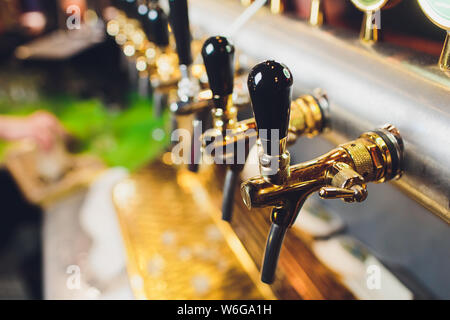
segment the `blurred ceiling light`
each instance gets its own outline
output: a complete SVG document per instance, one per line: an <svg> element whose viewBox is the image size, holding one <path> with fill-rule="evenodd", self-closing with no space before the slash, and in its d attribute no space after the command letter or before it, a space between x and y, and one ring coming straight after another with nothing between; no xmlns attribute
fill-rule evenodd
<svg viewBox="0 0 450 320"><path fill-rule="evenodd" d="M108 35L113 36L117 36L119 32L119 24L117 20L110 20L107 24L107 31Z"/></svg>
<svg viewBox="0 0 450 320"><path fill-rule="evenodd" d="M128 41L125 45L123 50L125 55L129 57L133 56L135 53L135 48L133 44L134 43L129 42Z"/></svg>

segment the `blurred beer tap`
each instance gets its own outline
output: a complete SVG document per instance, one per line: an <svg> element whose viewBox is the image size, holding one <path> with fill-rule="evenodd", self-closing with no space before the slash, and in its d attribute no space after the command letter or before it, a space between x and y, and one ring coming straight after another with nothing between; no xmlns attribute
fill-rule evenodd
<svg viewBox="0 0 450 320"><path fill-rule="evenodd" d="M232 97L234 84L234 64L235 50L234 46L227 38L220 36L216 36L208 38L203 45L202 51L202 55L208 77L209 85L212 95L212 99L214 106L212 113L214 128L220 131L224 137L226 134L226 130L234 127L237 121L237 108L233 106L233 101Z"/></svg>
<svg viewBox="0 0 450 320"><path fill-rule="evenodd" d="M286 9L286 0L270 0L270 8L271 12L275 14L279 14L283 13Z"/></svg>
<svg viewBox="0 0 450 320"><path fill-rule="evenodd" d="M191 171L196 172L201 158L201 138L209 126L209 121L212 110L213 123L215 132L219 132L219 136L225 135L225 131L231 129L237 121L237 111L236 107L242 107L249 106L249 98L242 85L243 79L241 75L242 70L236 67L234 62L235 52L234 46L225 37L217 36L208 38L204 43L201 51L206 72L209 84L209 89L201 90L193 102L183 105L182 108L173 108L172 111L179 116L194 114L195 118L193 125L193 138L191 144L191 150L189 168ZM234 76L238 77L238 89L235 93Z"/></svg>
<svg viewBox="0 0 450 320"><path fill-rule="evenodd" d="M123 54L123 65L126 69L132 86L139 89L143 84L148 87L147 83L141 79L143 73L146 69L146 60L142 58L147 50L154 46L147 38L139 20L144 14L143 9L147 8L146 1L114 1L114 5L117 10L115 13L110 15L111 19L107 23L106 32L112 37L114 37L116 42L122 50Z"/></svg>
<svg viewBox="0 0 450 320"><path fill-rule="evenodd" d="M188 13L188 7L187 0L169 0L170 12L170 23L175 39L179 63L179 69L181 73L181 79L178 85L178 95L180 100L185 103L192 101L200 90L199 80L193 76L191 68L193 63L191 44L192 38L191 34Z"/></svg>
<svg viewBox="0 0 450 320"><path fill-rule="evenodd" d="M402 171L403 141L397 129L391 125L387 125L380 129L364 133L358 139L344 144L313 160L291 166L289 153L286 148L289 130L291 88L293 81L292 75L288 68L281 64L271 61L256 65L249 76L248 85L258 131L258 156L261 175L245 181L241 186L241 192L244 202L249 209L260 207L273 207L271 216L272 224L267 240L262 269L262 281L269 284L274 281L276 268L285 233L294 222L307 198L316 191L324 199L341 199L347 202L360 202L365 200L367 196L366 184L370 182L380 183L400 177Z"/></svg>
<svg viewBox="0 0 450 320"><path fill-rule="evenodd" d="M178 66L178 58L174 49L170 41L168 16L159 5L157 1L138 0L133 2L134 14L135 19L129 19L123 12L119 12L114 20L109 21L107 27L108 34L116 37L116 42L120 45L127 59L128 70L131 83L137 82L137 88L139 93L144 96L148 95L150 83L153 92L154 108L155 116L159 117L167 103L169 91L176 87L180 77L180 72Z"/></svg>
<svg viewBox="0 0 450 320"><path fill-rule="evenodd" d="M180 78L180 71L178 67L178 58L176 52L171 45L169 33L169 19L167 15L157 2L149 2L147 13L142 16L141 22L145 32L154 45L150 50L146 49L145 57L147 60L147 65L151 86L153 90L154 106L154 113L156 117L160 117L168 102L168 96L171 90L175 89Z"/></svg>
<svg viewBox="0 0 450 320"><path fill-rule="evenodd" d="M360 10L364 12L364 19L361 28L360 37L363 42L369 43L374 43L381 39L381 10L389 9L398 4L402 0L351 0L354 5Z"/></svg>
<svg viewBox="0 0 450 320"><path fill-rule="evenodd" d="M235 67L234 61L235 55L235 48L225 37L217 36L208 39L203 45L202 54L208 77L209 83L213 98L212 99L214 106L212 110L213 124L213 133L202 138L202 145L207 140L214 139L214 146L220 138L222 142L229 140L230 135L229 131L236 130L237 118L237 109L233 102L233 94ZM225 151L220 153L227 166L227 172L225 180L222 211L223 211L223 219L228 221L234 201L235 186L240 173L245 163L246 158L240 159L234 156L237 152L232 152L231 155ZM248 149L244 152L248 156ZM214 158L218 153L214 152ZM200 150L196 150L200 155ZM228 160L227 156L231 156ZM205 150L205 145L202 149Z"/></svg>
<svg viewBox="0 0 450 320"><path fill-rule="evenodd" d="M195 140L196 132L203 133L206 128L205 124L209 116L208 108L206 108L209 104L209 95L206 93L206 99L202 99L200 78L201 72L194 75L193 70L193 61L191 43L192 39L189 21L187 0L169 0L170 12L170 23L175 39L179 62L179 69L181 73L181 79L178 83L178 101L171 104L170 108L174 115L187 114L192 114L191 110L185 113L185 109L193 110L192 108L196 110L195 117L192 124L194 134L192 135L190 160L188 166L189 170L195 172L198 170L198 162L195 158L198 153L194 151L199 142Z"/></svg>

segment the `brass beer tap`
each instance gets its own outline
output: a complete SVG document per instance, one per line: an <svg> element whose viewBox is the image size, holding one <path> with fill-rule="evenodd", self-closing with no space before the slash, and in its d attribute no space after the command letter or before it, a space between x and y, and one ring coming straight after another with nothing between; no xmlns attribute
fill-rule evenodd
<svg viewBox="0 0 450 320"><path fill-rule="evenodd" d="M258 139L260 176L245 181L241 186L241 193L244 202L249 209L256 207L273 207L271 217L272 223L265 250L261 277L262 281L269 284L274 281L276 268L284 237L288 229L294 222L308 196L316 192L324 199L342 199L347 202L361 202L367 198L367 183L372 182L379 183L398 178L402 171L403 143L401 136L395 127L388 125L380 129L364 133L358 139L344 144L313 160L291 166L289 153L286 149L288 134L292 74L284 65L269 61L257 65L249 75L248 85L258 130Z"/></svg>
<svg viewBox="0 0 450 320"><path fill-rule="evenodd" d="M234 103L234 76L239 70L236 71L234 62L235 50L234 46L224 37L217 36L208 38L204 43L201 51L209 84L209 88L199 92L193 101L180 107L177 105L172 106L171 110L178 116L194 114L196 117L193 124L193 138L191 142L191 151L189 167L191 171L196 172L201 158L201 137L209 127L206 124L212 114L214 130L219 130L219 135L226 136L225 132L233 128L237 121L237 109L249 105L249 100L244 97L237 96L238 103Z"/></svg>

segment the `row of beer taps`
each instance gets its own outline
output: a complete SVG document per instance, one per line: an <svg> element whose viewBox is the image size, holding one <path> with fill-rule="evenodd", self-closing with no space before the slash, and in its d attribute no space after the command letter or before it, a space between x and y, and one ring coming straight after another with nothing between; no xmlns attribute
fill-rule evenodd
<svg viewBox="0 0 450 320"><path fill-rule="evenodd" d="M308 197L317 192L322 199L341 199L346 202L363 202L368 195L367 184L371 182L379 183L399 178L402 172L403 141L398 130L391 124L362 134L359 138L344 144L313 160L297 164L291 164L288 146L302 136L315 137L330 128L329 101L323 89L291 100L294 77L287 66L277 61L269 60L259 63L246 74L248 93L247 100L235 99L235 78L241 81L243 72L236 67L235 58L236 52L232 42L224 36L213 36L204 41L192 40L189 22L187 0L169 0L170 16L166 14L157 1L119 0L114 3L119 10L116 17L108 23L108 33L113 36L142 74L149 79L154 92L160 91L175 96L173 103L169 103L171 112L178 116L194 114L193 129L201 128L200 134L192 138L189 169L197 173L202 153L222 160L217 162L228 167L223 190L222 219L231 222L235 198L235 191L251 148L255 145L257 149L260 175L244 181L240 187L242 198L247 208L272 207L271 219L272 223L267 240L262 267L261 280L269 284L274 281L277 264L285 235L296 219ZM237 120L238 110L250 105L255 117L241 121ZM193 58L199 53L203 59L203 65ZM210 130L203 124L208 121L212 124ZM172 42L170 30L174 37Z"/></svg>

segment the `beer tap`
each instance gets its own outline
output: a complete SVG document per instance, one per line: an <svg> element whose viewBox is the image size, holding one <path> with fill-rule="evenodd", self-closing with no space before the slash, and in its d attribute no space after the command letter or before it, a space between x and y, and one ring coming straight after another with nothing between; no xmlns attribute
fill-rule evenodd
<svg viewBox="0 0 450 320"><path fill-rule="evenodd" d="M116 42L122 46L124 54L127 58L128 71L130 79L133 84L137 81L138 92L143 96L147 96L149 89L153 89L154 107L155 116L159 117L163 108L167 103L167 99L168 91L176 86L179 80L178 59L176 53L170 46L169 27L168 17L156 1L139 0L130 2L125 7L134 9L136 19L127 19L124 13L119 13L116 19L109 21L107 27L107 32L112 36L116 37Z"/></svg>
<svg viewBox="0 0 450 320"><path fill-rule="evenodd" d="M246 162L248 155L250 149L256 141L257 131L256 133L257 121L253 118L248 119L235 123L235 117L230 121L227 117L218 119L219 124L227 123L226 130L222 130L218 125L210 134L205 134L203 138L203 146L204 151L216 158L221 157L220 163L225 163L227 167L223 191L222 212L222 220L231 222L232 218L235 190L238 183L239 176ZM286 145L293 144L299 137L306 136L310 138L317 136L328 128L328 99L323 91L319 89L312 95L308 94L300 96L289 104L287 109L290 113L286 138ZM268 61L267 64L275 68L280 68L279 64L273 61ZM227 113L220 112L220 114L226 115Z"/></svg>
<svg viewBox="0 0 450 320"><path fill-rule="evenodd" d="M235 50L234 45L229 42L227 38L220 36L217 36L208 38L204 43L202 49L202 55L208 77L209 85L212 95L212 100L214 104L213 115L214 121L214 128L220 130L223 136L226 134L226 130L233 127L237 121L237 108L233 106L232 96L234 84L234 62Z"/></svg>
<svg viewBox="0 0 450 320"><path fill-rule="evenodd" d="M383 10L388 9L398 4L402 0L351 0L354 5L360 10L364 12L364 19L361 28L360 36L361 40L367 43L374 43L381 39L380 11Z"/></svg>
<svg viewBox="0 0 450 320"><path fill-rule="evenodd" d="M286 9L286 1L284 0L271 0L270 3L270 8L271 12L275 14L279 14L283 13Z"/></svg>
<svg viewBox="0 0 450 320"><path fill-rule="evenodd" d="M229 136L228 131L236 129L237 117L237 108L233 105L233 101L232 97L234 84L234 64L235 48L225 37L217 36L208 39L203 45L202 54L208 77L209 83L213 96L214 108L212 109L213 121L213 134L216 142L218 135L228 141ZM229 221L231 217L234 200L235 188L239 174L245 163L245 159L240 160L234 157L227 166L227 170L224 187L222 211L222 216L223 220ZM248 151L244 153L248 156Z"/></svg>
<svg viewBox="0 0 450 320"><path fill-rule="evenodd" d="M109 35L115 38L116 42L122 49L124 55L122 57L123 65L126 66L130 82L134 88L138 88L139 92L143 93L141 87L146 90L148 89L148 84L141 75L146 72L146 67L147 61L143 57L148 48L154 46L148 40L141 26L141 20L148 8L145 0L131 1L123 1L114 1L115 7L119 10L112 19L108 21L106 30Z"/></svg>
<svg viewBox="0 0 450 320"><path fill-rule="evenodd" d="M178 96L179 100L171 105L171 111L175 114L182 113L182 109L196 103L197 97L201 89L199 80L193 76L191 68L193 63L191 44L192 36L191 36L188 12L188 7L187 0L169 0L170 12L170 22L175 39L179 62L179 69L181 73L181 79L178 83ZM201 111L195 113L195 118L193 121L193 130L194 134L192 135L190 160L188 165L189 171L197 172L199 159L200 154L195 132L203 133L206 128L204 125L208 119L209 113L206 108L200 107Z"/></svg>
<svg viewBox="0 0 450 320"><path fill-rule="evenodd" d="M240 70L235 67L234 59L235 55L235 48L227 38L220 36L215 36L207 39L204 43L201 51L206 73L209 83L209 89L201 91L193 102L171 110L178 116L183 116L193 114L197 117L194 123L194 133L191 148L191 160L190 169L196 173L201 156L201 143L202 137L209 125L209 123L201 125L199 117L204 121L209 120L212 111L215 136L221 136L226 133L224 131L231 129L237 121L237 108L241 108L249 106L248 94L243 92L243 77L239 75ZM234 80L235 74L238 78L237 91L234 85Z"/></svg>
<svg viewBox="0 0 450 320"><path fill-rule="evenodd" d="M288 132L291 90L293 78L288 68L275 62L269 61L257 65L251 72L248 79L248 85L258 131L258 155L261 175L245 181L241 186L241 194L244 202L248 208L273 207L271 215L272 224L268 237L264 257L261 277L262 281L269 284L274 281L276 268L283 241L288 228L292 226L307 198L316 191L324 199L341 199L347 202L361 202L367 198L367 183L372 182L379 183L400 177L402 171L403 141L397 129L391 125L387 125L380 129L364 133L358 139L341 145L327 153L313 160L291 166L289 153L286 148Z"/></svg>

